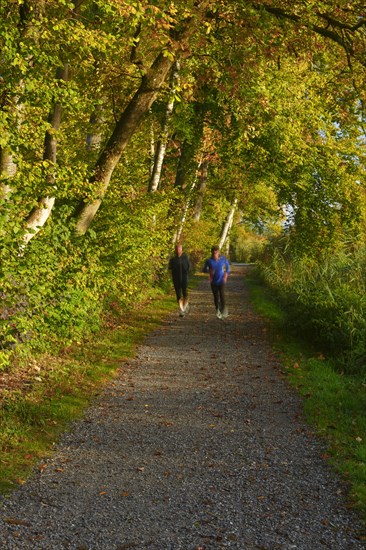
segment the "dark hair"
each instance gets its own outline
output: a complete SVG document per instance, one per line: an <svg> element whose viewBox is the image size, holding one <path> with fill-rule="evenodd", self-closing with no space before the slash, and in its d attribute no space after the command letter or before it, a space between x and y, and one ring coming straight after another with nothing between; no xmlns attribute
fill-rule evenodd
<svg viewBox="0 0 366 550"><path fill-rule="evenodd" d="M219 251L219 246L215 245L216 246L212 246L211 251L212 255L215 251Z"/></svg>

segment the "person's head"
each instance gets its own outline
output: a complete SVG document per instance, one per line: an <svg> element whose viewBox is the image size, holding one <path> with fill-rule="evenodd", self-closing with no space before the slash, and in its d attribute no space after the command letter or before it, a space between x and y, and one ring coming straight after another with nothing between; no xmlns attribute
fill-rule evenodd
<svg viewBox="0 0 366 550"><path fill-rule="evenodd" d="M182 254L183 249L182 248L182 244L178 243L175 247L175 251L177 255L177 256L181 256Z"/></svg>
<svg viewBox="0 0 366 550"><path fill-rule="evenodd" d="M218 246L213 246L211 249L211 253L213 258L217 259L218 258L220 254L219 255L220 250Z"/></svg>

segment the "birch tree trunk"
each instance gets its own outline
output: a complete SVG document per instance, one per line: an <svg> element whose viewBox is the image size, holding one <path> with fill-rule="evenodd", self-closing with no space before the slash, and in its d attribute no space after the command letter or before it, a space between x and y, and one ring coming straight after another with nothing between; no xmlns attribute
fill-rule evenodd
<svg viewBox="0 0 366 550"><path fill-rule="evenodd" d="M23 3L19 3L19 16L20 20L18 26L21 40L32 39L38 45L38 28L35 21L39 22L41 16L44 12L45 6L45 0L37 0L30 1L25 0ZM12 190L10 181L15 175L18 167L14 161L14 155L5 147L0 147L0 180L0 198L8 198ZM19 96L11 99L18 118L18 125L21 125L23 106L19 100ZM29 65L33 66L33 56L29 55L27 61ZM2 107L7 104L8 98L4 95L2 98ZM20 81L18 84L21 89L24 89L24 82Z"/></svg>
<svg viewBox="0 0 366 550"><path fill-rule="evenodd" d="M224 245L228 238L232 225L236 208L237 204L237 199L235 199L232 206L225 223L222 231L219 244L219 248L221 249L225 246Z"/></svg>
<svg viewBox="0 0 366 550"><path fill-rule="evenodd" d="M183 189L186 187L186 175L185 166L186 162L185 161L187 154L188 149L190 148L186 140L181 143L180 148L180 153L177 165L175 182L174 187L177 187Z"/></svg>
<svg viewBox="0 0 366 550"><path fill-rule="evenodd" d="M197 168L195 158L197 151L205 149L203 144L202 146L203 138L204 124L207 108L205 103L195 102L193 108L193 113L189 123L191 126L191 135L189 139L184 139L180 146L180 153L177 165L174 187L185 189L187 185L196 172Z"/></svg>
<svg viewBox="0 0 366 550"><path fill-rule="evenodd" d="M109 185L112 174L120 159L130 139L140 124L144 116L148 111L155 100L159 91L164 83L167 75L173 64L174 60L160 52L150 68L144 76L139 88L122 114L112 134L100 156L96 164L95 170L91 181L95 186L95 194L96 198L90 203L80 203L76 213L77 220L76 227L76 231L77 235L82 235L86 233L101 204L103 198Z"/></svg>
<svg viewBox="0 0 366 550"><path fill-rule="evenodd" d="M196 185L198 178L198 174L199 168L202 164L202 160L200 160L199 164L197 169L190 189L188 195L183 211L182 217L181 218L179 227L173 237L173 244L177 243L180 239L182 234L184 225L186 221L188 209L189 209L191 198L191 196Z"/></svg>
<svg viewBox="0 0 366 550"><path fill-rule="evenodd" d="M155 137L154 124L152 120L152 122L150 132L151 139L150 140L150 165L149 169L150 179L152 175L154 168L155 146Z"/></svg>
<svg viewBox="0 0 366 550"><path fill-rule="evenodd" d="M199 191L197 199L193 216L193 222L199 222L203 204L204 197L206 192L207 184L208 161L206 159L201 165L199 171Z"/></svg>
<svg viewBox="0 0 366 550"><path fill-rule="evenodd" d="M14 176L16 172L16 165L13 160L13 157L6 148L0 148L0 177L1 181L0 186L0 199L7 199L11 192L11 188L10 181Z"/></svg>
<svg viewBox="0 0 366 550"><path fill-rule="evenodd" d="M179 77L179 60L174 63L171 82L171 91L169 100L166 109L163 122L161 136L157 142L152 173L149 181L148 192L155 192L159 187L161 177L162 167L165 155L168 140L169 126L169 122L173 111L175 99L176 87Z"/></svg>
<svg viewBox="0 0 366 550"><path fill-rule="evenodd" d="M50 126L46 133L44 145L44 160L49 161L53 171L47 175L47 182L49 187L55 186L55 171L57 159L57 138L55 133L59 130L61 122L62 112L62 107L59 103L55 103L48 119ZM32 210L26 221L27 233L23 236L24 244L27 244L39 231L47 221L51 213L55 200L55 196L47 196L39 199L37 207ZM68 81L69 71L68 64L57 72L57 79Z"/></svg>
<svg viewBox="0 0 366 550"><path fill-rule="evenodd" d="M87 150L92 151L99 149L101 145L102 138L102 134L100 128L104 121L103 110L102 106L99 106L90 117L90 120L89 120L91 131L87 133L86 140L86 146ZM93 130L96 129L96 131Z"/></svg>

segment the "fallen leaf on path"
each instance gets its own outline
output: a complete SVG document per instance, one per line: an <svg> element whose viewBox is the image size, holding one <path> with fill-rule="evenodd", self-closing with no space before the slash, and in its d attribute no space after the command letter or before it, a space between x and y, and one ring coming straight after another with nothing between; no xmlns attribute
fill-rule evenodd
<svg viewBox="0 0 366 550"><path fill-rule="evenodd" d="M9 518L5 518L5 522L9 524L10 525L17 525L30 526L30 523L23 520L19 520L15 518L11 518L7 517Z"/></svg>

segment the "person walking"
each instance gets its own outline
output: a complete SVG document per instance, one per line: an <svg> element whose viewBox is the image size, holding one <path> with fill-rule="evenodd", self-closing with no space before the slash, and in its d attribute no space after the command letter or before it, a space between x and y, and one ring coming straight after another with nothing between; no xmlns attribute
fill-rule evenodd
<svg viewBox="0 0 366 550"><path fill-rule="evenodd" d="M218 246L213 246L211 249L211 257L206 260L202 271L209 274L209 279L214 299L214 303L217 317L221 319L228 317L228 311L226 305L225 292L225 288L228 276L230 272L230 264L225 256L220 255L220 250Z"/></svg>
<svg viewBox="0 0 366 550"><path fill-rule="evenodd" d="M189 311L188 288L188 275L191 270L191 264L189 258L184 252L181 244L177 244L175 248L175 255L169 260L169 268L171 271L173 283L179 308L179 313L182 318Z"/></svg>

